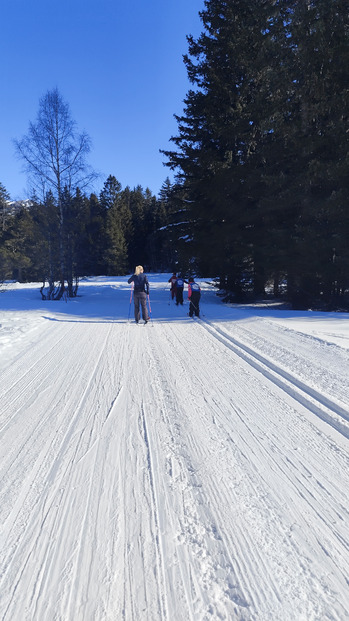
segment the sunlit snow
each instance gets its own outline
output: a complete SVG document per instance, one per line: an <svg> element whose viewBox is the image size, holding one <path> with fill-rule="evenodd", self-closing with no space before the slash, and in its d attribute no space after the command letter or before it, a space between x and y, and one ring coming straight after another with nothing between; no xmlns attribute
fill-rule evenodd
<svg viewBox="0 0 349 621"><path fill-rule="evenodd" d="M349 410L349 313L288 312L267 304L256 306L223 305L208 279L199 279L202 288L201 319L189 318L187 301L180 307L170 301L168 275L150 275L151 323L135 325L127 277L88 278L81 282L77 298L67 302L41 301L38 284L7 283L0 295L0 427L1 431L0 488L1 551L0 562L0 621L233 621L343 621L349 618Z"/></svg>

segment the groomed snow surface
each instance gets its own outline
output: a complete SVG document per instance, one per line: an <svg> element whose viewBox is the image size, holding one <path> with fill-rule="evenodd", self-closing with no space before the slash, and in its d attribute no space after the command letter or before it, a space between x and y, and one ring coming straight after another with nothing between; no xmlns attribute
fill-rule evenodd
<svg viewBox="0 0 349 621"><path fill-rule="evenodd" d="M349 619L349 410L349 314L293 312L267 307L224 306L209 283L202 279L202 319L190 319L187 304L177 306L169 300L168 275L150 275L152 322L136 326L126 277L85 279L75 301L42 302L37 285L8 284L0 295L1 410L0 503L1 531L0 585L0 620L5 621L208 621L217 620L264 621L343 621Z"/></svg>

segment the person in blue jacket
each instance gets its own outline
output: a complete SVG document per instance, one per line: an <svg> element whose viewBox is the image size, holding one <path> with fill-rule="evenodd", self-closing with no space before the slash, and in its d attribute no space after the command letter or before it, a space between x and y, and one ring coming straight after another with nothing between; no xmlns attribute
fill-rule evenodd
<svg viewBox="0 0 349 621"><path fill-rule="evenodd" d="M128 283L134 283L134 310L135 320L138 324L140 320L140 306L142 310L142 316L145 324L149 321L149 317L146 304L147 296L149 293L149 282L147 277L142 266L140 265L135 267L135 273L128 279Z"/></svg>
<svg viewBox="0 0 349 621"><path fill-rule="evenodd" d="M179 304L183 305L183 299L184 283L184 279L180 273L177 278L176 285L176 305L180 305Z"/></svg>

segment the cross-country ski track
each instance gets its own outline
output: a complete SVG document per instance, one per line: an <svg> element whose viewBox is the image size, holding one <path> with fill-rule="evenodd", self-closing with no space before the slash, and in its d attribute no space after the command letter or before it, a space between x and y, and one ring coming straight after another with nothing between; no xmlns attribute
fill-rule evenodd
<svg viewBox="0 0 349 621"><path fill-rule="evenodd" d="M321 315L223 306L206 280L202 279L202 319L189 319L187 304L178 307L169 302L168 275L150 275L152 320L147 326L134 324L127 277L90 279L80 286L81 297L71 302L42 302L34 285L11 287L0 295L0 430L1 434L0 489L1 545L0 570L0 621L343 621L349 618L349 373L348 329L337 325L348 323L349 315L323 314L322 332L304 330L304 323Z"/></svg>

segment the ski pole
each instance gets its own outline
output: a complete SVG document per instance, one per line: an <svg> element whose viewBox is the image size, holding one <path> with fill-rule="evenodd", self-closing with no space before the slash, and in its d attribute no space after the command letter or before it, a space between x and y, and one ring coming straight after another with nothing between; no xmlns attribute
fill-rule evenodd
<svg viewBox="0 0 349 621"><path fill-rule="evenodd" d="M148 305L149 309L149 313L151 320L151 322L153 322L152 315L151 307L150 302L150 297L148 292L147 297Z"/></svg>
<svg viewBox="0 0 349 621"><path fill-rule="evenodd" d="M205 316L202 312L199 307L200 306L200 302L199 300L199 305L194 304L190 299L190 303L194 308L196 312L198 317L205 317Z"/></svg>
<svg viewBox="0 0 349 621"><path fill-rule="evenodd" d="M131 285L130 300L129 306L128 319L128 323L130 319L131 304L132 302L133 292L134 285L133 281Z"/></svg>

